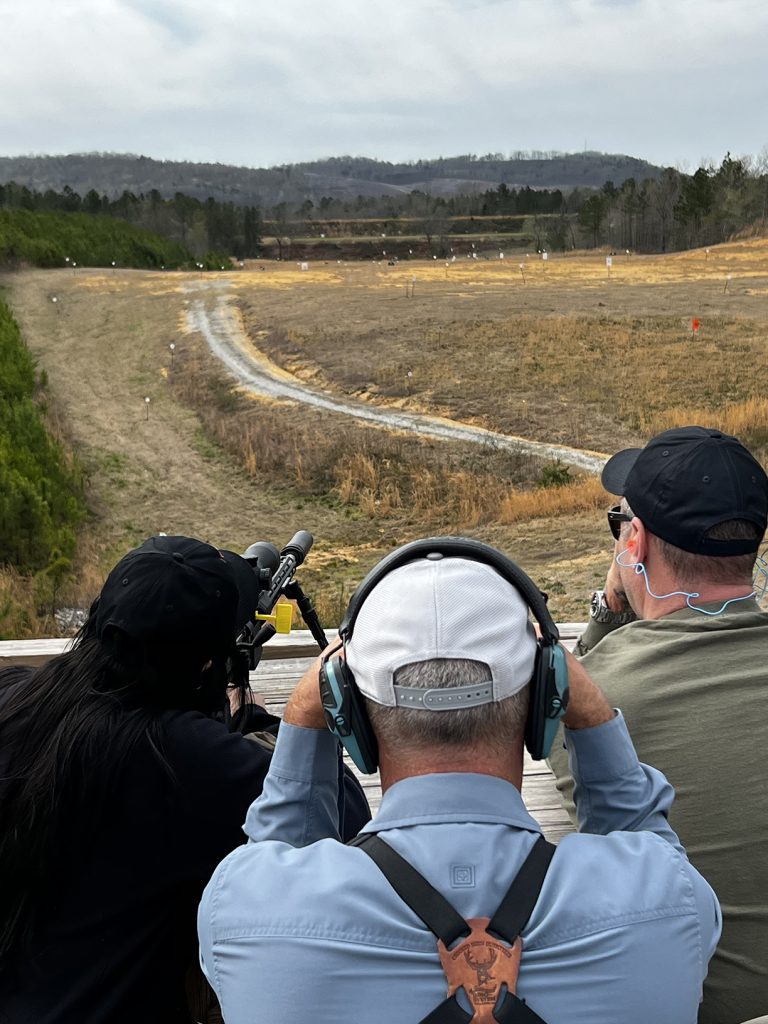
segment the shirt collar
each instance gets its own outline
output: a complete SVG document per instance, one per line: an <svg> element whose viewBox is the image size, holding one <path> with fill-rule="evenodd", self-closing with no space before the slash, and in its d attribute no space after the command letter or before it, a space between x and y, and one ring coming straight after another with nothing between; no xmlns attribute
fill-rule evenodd
<svg viewBox="0 0 768 1024"><path fill-rule="evenodd" d="M436 773L406 778L392 785L383 796L379 810L373 820L363 828L362 832L374 832L420 824L478 822L508 825L541 834L541 828L526 810L521 794L511 783L494 776L470 773Z"/></svg>

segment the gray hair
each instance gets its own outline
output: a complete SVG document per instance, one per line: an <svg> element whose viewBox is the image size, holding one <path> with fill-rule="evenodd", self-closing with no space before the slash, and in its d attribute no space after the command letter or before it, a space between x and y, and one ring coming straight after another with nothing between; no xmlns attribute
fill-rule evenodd
<svg viewBox="0 0 768 1024"><path fill-rule="evenodd" d="M430 747L469 747L482 746L502 753L508 750L512 741L523 734L528 711L529 689L527 685L517 693L501 701L484 704L475 707L436 712L420 708L389 707L365 699L366 708L375 733L392 751L421 750ZM464 659L433 659L403 666L394 672L394 681L397 685L427 689L445 689L488 682L491 671L484 662Z"/></svg>

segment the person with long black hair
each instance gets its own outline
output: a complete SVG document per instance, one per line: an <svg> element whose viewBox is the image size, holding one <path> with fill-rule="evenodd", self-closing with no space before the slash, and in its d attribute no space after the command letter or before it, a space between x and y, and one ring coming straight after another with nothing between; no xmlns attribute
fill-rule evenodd
<svg viewBox="0 0 768 1024"><path fill-rule="evenodd" d="M278 720L249 700L248 675L236 651L235 638L255 606L258 592L253 570L242 558L187 537L155 537L128 554L112 570L72 648L37 670L12 669L0 674L0 1020L13 1024L187 1024L195 1018L190 1008L189 979L196 952L195 915L201 893L217 862L245 839L241 828L249 805L261 791L271 754L243 733L277 731ZM352 837L369 818L367 804L356 782L347 774L344 788L347 831ZM218 719L229 694L234 711L226 725Z"/></svg>

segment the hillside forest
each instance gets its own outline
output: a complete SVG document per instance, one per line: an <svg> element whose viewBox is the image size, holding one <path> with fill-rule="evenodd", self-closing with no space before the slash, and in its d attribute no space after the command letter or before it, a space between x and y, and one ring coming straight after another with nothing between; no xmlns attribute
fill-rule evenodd
<svg viewBox="0 0 768 1024"><path fill-rule="evenodd" d="M603 247L641 252L666 252L719 244L768 217L768 161L726 155L719 166L702 166L690 175L669 167L641 180L627 176L619 185L608 179L601 187L537 188L500 183L492 188L445 196L416 189L389 194L358 194L354 199L315 194L309 187L303 199L282 200L270 206L198 198L178 191L165 197L157 187L137 194L126 190L116 198L92 188L82 196L70 186L43 191L10 181L0 187L0 248L9 257L8 233L16 232L12 250L34 265L60 265L61 247L71 248L74 243L64 236L67 220L54 218L39 227L18 217L10 223L7 211L23 211L37 215L76 214L121 221L182 248L167 252L145 237L132 239L125 253L106 255L103 235L91 259L83 252L83 261L105 266L116 257L124 266L178 266L191 256L215 268L224 253L239 260L256 257L303 258L310 254L317 257L372 258L381 254L380 238L388 239L390 255L445 256L451 251L451 241L473 238L489 251L498 248L562 251ZM33 234L41 240L25 249L21 239ZM46 242L56 248L46 254Z"/></svg>

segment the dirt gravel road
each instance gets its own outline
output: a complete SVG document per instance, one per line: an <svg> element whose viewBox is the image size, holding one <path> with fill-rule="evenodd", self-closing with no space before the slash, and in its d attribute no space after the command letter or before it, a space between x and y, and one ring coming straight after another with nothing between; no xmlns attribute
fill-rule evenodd
<svg viewBox="0 0 768 1024"><path fill-rule="evenodd" d="M346 415L395 430L410 432L425 437L510 450L551 460L557 459L570 466L591 472L599 472L608 457L597 452L525 439L439 417L411 413L358 401L311 387L278 367L253 345L243 329L241 321L231 303L231 296L217 280L211 284L201 280L199 290L204 293L215 292L215 300L212 308L204 297L192 299L187 315L188 330L203 335L210 349L242 387L256 394L281 399L288 399L332 412Z"/></svg>

